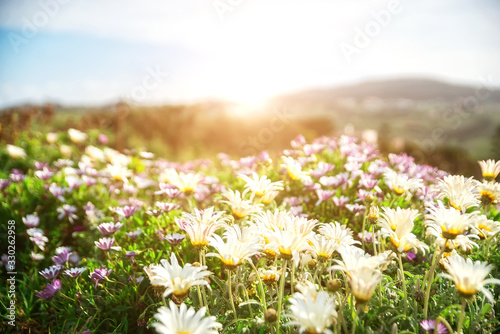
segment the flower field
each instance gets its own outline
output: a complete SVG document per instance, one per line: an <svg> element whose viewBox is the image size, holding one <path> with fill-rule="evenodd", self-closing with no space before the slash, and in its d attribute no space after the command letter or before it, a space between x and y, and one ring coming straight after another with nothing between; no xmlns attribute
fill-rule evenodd
<svg viewBox="0 0 500 334"><path fill-rule="evenodd" d="M290 148L273 157L264 151L257 155L236 159L222 153L212 159L183 162L168 161L141 150L119 152L109 147L107 135L71 129L67 132L24 135L15 144L0 148L1 245L0 249L2 278L0 308L4 317L1 328L5 333L309 333L500 333L500 295L499 212L500 184L495 181L500 171L500 163L492 160L478 162L484 178L480 180L447 173L430 166L418 165L410 155L381 156L376 147L347 136L336 138L322 137L308 142L300 135L290 143Z"/></svg>

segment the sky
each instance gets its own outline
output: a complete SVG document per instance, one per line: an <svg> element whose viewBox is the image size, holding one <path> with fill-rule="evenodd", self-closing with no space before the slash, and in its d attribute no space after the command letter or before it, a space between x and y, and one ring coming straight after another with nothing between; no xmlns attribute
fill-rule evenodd
<svg viewBox="0 0 500 334"><path fill-rule="evenodd" d="M42 103L48 101L67 104L99 105L124 100L135 104L189 103L211 99L222 99L256 105L271 96L313 88L331 87L371 80L405 77L431 78L453 83L477 85L484 81L493 86L500 86L500 2L496 0L186 0L37 0L0 0L0 108L22 103Z"/></svg>

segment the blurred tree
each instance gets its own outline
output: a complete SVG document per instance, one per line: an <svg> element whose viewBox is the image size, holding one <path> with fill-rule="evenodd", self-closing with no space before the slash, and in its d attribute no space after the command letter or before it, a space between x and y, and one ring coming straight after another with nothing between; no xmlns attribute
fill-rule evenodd
<svg viewBox="0 0 500 334"><path fill-rule="evenodd" d="M390 133L391 131L390 126L387 122L383 122L380 126L378 136L378 143L379 149L381 153L389 153L390 145Z"/></svg>
<svg viewBox="0 0 500 334"><path fill-rule="evenodd" d="M415 158L415 162L419 164L425 164L433 166L452 174L462 174L466 176L473 176L477 178L481 177L480 170L476 161L470 158L466 150L462 147L445 145L439 146L431 150L424 150L417 144L409 142L405 146L405 152L409 155Z"/></svg>
<svg viewBox="0 0 500 334"><path fill-rule="evenodd" d="M492 152L491 158L496 160L500 160L500 123L496 128L494 133L491 139L491 154Z"/></svg>

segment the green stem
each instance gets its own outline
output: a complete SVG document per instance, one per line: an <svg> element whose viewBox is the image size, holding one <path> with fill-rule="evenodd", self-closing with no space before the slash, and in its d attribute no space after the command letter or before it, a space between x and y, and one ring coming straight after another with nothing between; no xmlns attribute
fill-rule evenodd
<svg viewBox="0 0 500 334"><path fill-rule="evenodd" d="M388 207L391 208L392 208L393 205L397 197L395 196L397 195L391 194L391 197L393 197Z"/></svg>
<svg viewBox="0 0 500 334"><path fill-rule="evenodd" d="M201 294L201 289L200 285L197 285L197 291L200 307L200 308L204 306L204 302Z"/></svg>
<svg viewBox="0 0 500 334"><path fill-rule="evenodd" d="M294 280L295 268L293 260L291 263L291 276L290 280L291 290L291 294L293 297L294 291Z"/></svg>
<svg viewBox="0 0 500 334"><path fill-rule="evenodd" d="M343 306L344 308L343 301L343 297L342 299L340 293L337 292L336 294L337 298L339 301L339 310L337 322L337 333L342 333L342 327L347 334L347 328L344 320L343 311Z"/></svg>
<svg viewBox="0 0 500 334"><path fill-rule="evenodd" d="M265 294L265 291L263 287L262 280L259 274L257 269L251 260L247 261L249 262L252 268L256 274L258 281L260 294L261 296L261 302L263 305L263 312L265 312L267 310Z"/></svg>
<svg viewBox="0 0 500 334"><path fill-rule="evenodd" d="M236 288L236 291L238 295L240 290L243 291L244 297L246 297L246 302L249 302L250 298L249 297L248 293L245 287L242 283L239 283ZM253 313L252 308L250 304L251 303L248 303L249 310L251 317L252 319L253 317Z"/></svg>
<svg viewBox="0 0 500 334"><path fill-rule="evenodd" d="M491 240L496 236L490 236L487 241L486 252L486 257L485 261L488 262L490 250L490 248Z"/></svg>
<svg viewBox="0 0 500 334"><path fill-rule="evenodd" d="M230 301L234 315L235 320L237 320L237 314L236 309L234 303L232 291L231 280L231 272L228 268L227 272L228 278L228 292Z"/></svg>
<svg viewBox="0 0 500 334"><path fill-rule="evenodd" d="M440 316L439 315L436 319L434 331L434 333L438 333L438 327L439 323L440 323L444 324L447 328L448 329L448 333L453 333L453 331L450 325L446 319L445 319Z"/></svg>
<svg viewBox="0 0 500 334"><path fill-rule="evenodd" d="M357 323L358 319L358 315L360 308L359 304L358 306L357 304L356 307L353 319L352 334L355 334L356 332Z"/></svg>
<svg viewBox="0 0 500 334"><path fill-rule="evenodd" d="M462 328L465 315L466 301L466 299L464 298L462 298L461 313L459 319L458 327L457 329L457 333L460 334L462 333Z"/></svg>
<svg viewBox="0 0 500 334"><path fill-rule="evenodd" d="M441 257L444 252L444 246L443 249L439 251L439 256L437 249L435 250L433 258L431 267L429 273L428 279L426 283L426 290L424 302L424 319L427 319L428 313L428 305L432 283L434 278L434 273L438 260L438 258L442 258ZM445 240L445 244L446 246L446 242Z"/></svg>
<svg viewBox="0 0 500 334"><path fill-rule="evenodd" d="M407 312L407 295L406 286L405 277L402 259L401 253L398 253L399 265L401 274L402 286L403 291L404 295L404 314L406 318Z"/></svg>
<svg viewBox="0 0 500 334"><path fill-rule="evenodd" d="M361 229L362 237L362 249L365 250L365 236L366 218L369 211L369 208L367 208L363 217L362 226L362 231Z"/></svg>
<svg viewBox="0 0 500 334"><path fill-rule="evenodd" d="M208 304L208 300L206 296L205 288L203 285L201 288L201 292L203 300L203 303L206 308L206 311L209 316L210 314ZM199 260L201 265L203 266L205 262L205 259L204 250L202 250L200 251Z"/></svg>
<svg viewBox="0 0 500 334"><path fill-rule="evenodd" d="M278 295L278 300L277 321L277 333L280 333L280 323L282 307L283 302L284 288L286 276L287 260L283 260L282 265L282 271L280 279L280 283Z"/></svg>
<svg viewBox="0 0 500 334"><path fill-rule="evenodd" d="M372 225L371 228L372 238L374 253L375 256L378 255L376 244L376 240L375 236L374 225Z"/></svg>

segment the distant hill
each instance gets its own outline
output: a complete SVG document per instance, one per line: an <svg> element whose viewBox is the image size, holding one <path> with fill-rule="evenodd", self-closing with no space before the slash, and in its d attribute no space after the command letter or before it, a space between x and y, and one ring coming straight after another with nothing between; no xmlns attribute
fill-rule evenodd
<svg viewBox="0 0 500 334"><path fill-rule="evenodd" d="M379 81L372 81L352 85L333 88L314 89L281 96L274 100L280 102L300 101L305 102L311 101L322 103L333 102L341 98L352 98L360 100L372 97L376 97L382 99L407 99L417 101L429 101L438 100L447 102L451 102L471 96L475 96L476 91L476 87L455 85L434 80L424 79L395 79ZM486 101L500 103L500 90L495 90Z"/></svg>

